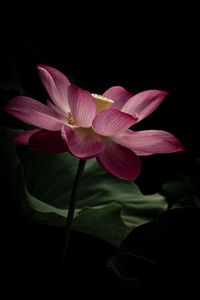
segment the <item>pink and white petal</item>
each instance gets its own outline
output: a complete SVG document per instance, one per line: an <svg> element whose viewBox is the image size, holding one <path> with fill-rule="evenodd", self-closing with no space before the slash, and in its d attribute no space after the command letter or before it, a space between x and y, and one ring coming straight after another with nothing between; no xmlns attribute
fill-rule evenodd
<svg viewBox="0 0 200 300"><path fill-rule="evenodd" d="M36 111L49 115L53 117L57 117L57 115L53 109L34 99L29 97L23 96L19 96L12 99L6 103L5 108L4 108L6 112L10 113L10 111L15 110L32 110Z"/></svg>
<svg viewBox="0 0 200 300"><path fill-rule="evenodd" d="M57 107L59 107L62 111L67 112L69 111L69 107L67 93L68 86L70 85L70 82L66 76L56 69L51 67L42 65L38 65L38 70L40 78L48 93L50 97Z"/></svg>
<svg viewBox="0 0 200 300"><path fill-rule="evenodd" d="M54 111L56 117L57 116L61 121L62 119L65 124L67 119L67 114L54 105L51 101L47 100L47 105L50 109Z"/></svg>
<svg viewBox="0 0 200 300"><path fill-rule="evenodd" d="M113 138L114 141L134 151L136 154L141 155L149 155L157 153L169 153L183 151L184 147L183 146L175 136L165 131L157 130L149 130L143 131L133 132L129 131L125 133L123 133Z"/></svg>
<svg viewBox="0 0 200 300"><path fill-rule="evenodd" d="M132 115L137 114L139 118L138 121L139 122L153 112L160 104L168 94L167 92L158 90L148 90L139 93L135 95L127 101L121 109L122 111Z"/></svg>
<svg viewBox="0 0 200 300"><path fill-rule="evenodd" d="M94 100L90 93L87 91L79 88L73 85L70 85L68 89L68 96L70 108L72 115L74 118L77 124L82 127L87 128L91 127L92 123L93 120L96 114L96 105Z"/></svg>
<svg viewBox="0 0 200 300"><path fill-rule="evenodd" d="M20 96L12 99L5 105L4 110L11 115L24 122L35 126L38 127L49 130L60 130L63 125L64 124L62 123L67 124L67 119L65 120L59 116L58 115L53 109L31 98L22 96Z"/></svg>
<svg viewBox="0 0 200 300"><path fill-rule="evenodd" d="M115 143L113 143L106 147L104 151L97 156L97 160L102 167L107 171L113 175L121 179L126 180L133 180L137 178L141 170L141 164L140 160L136 154L132 151Z"/></svg>
<svg viewBox="0 0 200 300"><path fill-rule="evenodd" d="M134 94L128 91L122 87L120 86L113 86L104 92L103 95L104 96L114 101L113 105L112 103L112 108L115 108L120 110L127 101L127 100L131 98Z"/></svg>
<svg viewBox="0 0 200 300"><path fill-rule="evenodd" d="M105 146L102 142L99 136L92 131L91 129L87 129L81 128L71 129L70 127L64 126L62 129L62 136L64 140L67 145L70 152L75 156L82 159L87 159L92 158L96 156L101 152L104 150Z"/></svg>
<svg viewBox="0 0 200 300"><path fill-rule="evenodd" d="M56 154L57 153L62 153L68 151L67 145L65 144L61 135L61 131L52 131L40 130L30 136L29 141L28 145L29 145L31 149L41 152Z"/></svg>
<svg viewBox="0 0 200 300"><path fill-rule="evenodd" d="M28 130L21 133L17 135L13 138L13 141L20 144L28 145L29 140L32 135L37 132L41 130L40 129L36 129L34 130Z"/></svg>
<svg viewBox="0 0 200 300"><path fill-rule="evenodd" d="M54 131L61 130L62 126L63 126L63 122L51 116L37 111L25 109L26 110L9 109L9 114L10 114L20 120L28 124L33 125L40 128L49 130Z"/></svg>
<svg viewBox="0 0 200 300"><path fill-rule="evenodd" d="M137 122L137 118L125 113L115 109L108 109L99 113L94 119L92 125L93 130L98 134L102 135L103 136L112 136L118 134L127 129Z"/></svg>

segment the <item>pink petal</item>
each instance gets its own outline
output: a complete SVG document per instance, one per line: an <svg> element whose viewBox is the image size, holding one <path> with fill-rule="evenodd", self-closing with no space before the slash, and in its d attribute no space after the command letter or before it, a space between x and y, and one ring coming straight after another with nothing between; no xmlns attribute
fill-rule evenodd
<svg viewBox="0 0 200 300"><path fill-rule="evenodd" d="M97 115L93 121L92 126L95 132L101 135L106 136L112 136L118 134L123 131L127 129L131 126L136 123L137 119L137 118L134 117L128 114L127 114L115 109L108 109L101 112Z"/></svg>
<svg viewBox="0 0 200 300"><path fill-rule="evenodd" d="M148 91L141 92L137 94L128 100L122 108L121 110L132 115L137 114L139 118L138 122L143 119L154 111L160 104L168 94L168 93L164 91L154 90L146 90Z"/></svg>
<svg viewBox="0 0 200 300"><path fill-rule="evenodd" d="M31 98L22 96L19 96L14 98L7 103L5 107L5 111L11 115L24 122L44 129L51 130L60 130L63 125L64 121L59 119L57 114L50 108L39 102ZM65 122L67 125L67 120Z"/></svg>
<svg viewBox="0 0 200 300"><path fill-rule="evenodd" d="M71 129L70 127L64 126L62 130L62 136L69 149L70 152L75 156L79 158L86 159L94 157L98 154L103 151L105 147L103 143L101 142L100 137L96 134L90 129L86 129L82 128Z"/></svg>
<svg viewBox="0 0 200 300"><path fill-rule="evenodd" d="M54 111L56 117L57 117L61 120L65 121L66 123L66 120L67 114L59 109L59 108L54 105L51 101L47 100L47 105L50 109Z"/></svg>
<svg viewBox="0 0 200 300"><path fill-rule="evenodd" d="M39 129L34 129L36 130L29 130L21 133L17 135L13 138L13 141L20 144L28 145L29 139L33 134L39 131Z"/></svg>
<svg viewBox="0 0 200 300"><path fill-rule="evenodd" d="M89 92L76 87L74 85L70 85L68 89L68 95L69 103L72 115L76 121L76 122L79 126L87 128L87 127L91 127L93 119L94 119L96 112L96 106L95 102L93 98Z"/></svg>
<svg viewBox="0 0 200 300"><path fill-rule="evenodd" d="M17 97L16 97L7 102L7 103L5 106L5 110L14 109L19 110L23 109L24 111L25 109L38 111L52 116L55 117L57 116L53 110L42 103L32 98L24 96L19 96ZM8 112L9 114L9 111Z"/></svg>
<svg viewBox="0 0 200 300"><path fill-rule="evenodd" d="M65 112L69 111L69 107L67 93L68 86L70 85L70 82L67 77L60 72L54 68L47 66L42 65L38 65L38 70L40 78L48 93L50 97L57 107L58 107Z"/></svg>
<svg viewBox="0 0 200 300"><path fill-rule="evenodd" d="M28 145L34 150L47 153L52 153L57 154L55 153L60 153L68 151L68 149L62 138L61 133L61 131L51 131L41 130L30 136L29 143Z"/></svg>
<svg viewBox="0 0 200 300"><path fill-rule="evenodd" d="M116 142L126 147L131 149L138 155L150 155L156 153L170 153L175 152L182 151L185 149L175 136L165 131L157 130L150 130L134 132L130 131L121 134L112 139Z"/></svg>
<svg viewBox="0 0 200 300"><path fill-rule="evenodd" d="M113 143L106 147L104 151L97 156L97 160L102 167L113 175L121 179L126 180L133 180L137 178L141 170L141 164L139 159L136 154L132 151L117 144Z"/></svg>
<svg viewBox="0 0 200 300"><path fill-rule="evenodd" d="M113 105L112 103L112 108L121 109L123 106L127 101L129 99L135 94L132 93L127 91L127 90L120 86L114 86L105 91L103 95L104 96L114 101Z"/></svg>

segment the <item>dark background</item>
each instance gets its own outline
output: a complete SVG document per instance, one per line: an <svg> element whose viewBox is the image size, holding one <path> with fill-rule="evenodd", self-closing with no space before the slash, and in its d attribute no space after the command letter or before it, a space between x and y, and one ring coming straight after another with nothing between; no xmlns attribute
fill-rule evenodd
<svg viewBox="0 0 200 300"><path fill-rule="evenodd" d="M182 4L177 7L173 5L137 5L126 2L106 5L101 2L87 3L74 3L49 3L45 5L32 6L28 3L21 6L9 5L1 10L1 49L0 56L1 108L7 100L17 95L15 87L10 88L12 81L19 86L18 93L22 92L41 101L45 100L46 95L37 75L36 68L37 63L45 64L55 67L64 73L78 85L92 92L100 94L112 85L120 85L135 93L147 89L162 89L170 93L163 104L150 116L135 127L135 129L155 129L166 130L177 136L182 142L186 149L185 153L148 157L142 158L143 170L137 182L144 193L153 193L159 191L163 183L175 178L177 172L187 173L192 179L197 180L199 170L195 164L195 158L199 156L199 113L198 104L199 100L198 83L199 58L198 37L198 14L196 8ZM4 271L7 284L16 284L20 292L24 281L36 291L41 285L47 293L50 291L49 282L55 282L55 277L59 245L61 244L62 232L55 228L48 229L42 226L27 225L17 212L11 211L13 222L4 227L7 234L5 260L8 264ZM115 297L120 290L125 295L129 292L138 296L141 292L136 284L128 283L116 278L106 267L106 263L111 256L116 254L116 250L106 243L95 238L74 232L72 236L70 267L71 274L62 286L61 291L73 290L77 293L76 286L80 287L84 295L91 294L92 286L104 295L109 292ZM1 126L18 127L20 123L7 116L1 111ZM170 277L166 289L172 293ZM4 201L3 210L6 214L8 207ZM165 257L166 262L171 261L171 255ZM180 231L183 236L185 224ZM187 221L187 213L183 223ZM186 254L185 261L189 260ZM189 276L186 270L185 277ZM199 228L195 224L195 230Z"/></svg>

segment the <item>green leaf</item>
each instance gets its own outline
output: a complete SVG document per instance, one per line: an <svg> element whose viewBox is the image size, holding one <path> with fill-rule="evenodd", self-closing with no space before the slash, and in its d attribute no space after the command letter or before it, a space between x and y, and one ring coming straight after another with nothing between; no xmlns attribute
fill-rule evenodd
<svg viewBox="0 0 200 300"><path fill-rule="evenodd" d="M80 186L79 196L77 201L74 221L73 226L76 230L99 237L117 246L127 235L132 229L144 223L152 220L161 212L166 209L166 203L164 197L158 194L147 196L142 194L137 185L133 182L122 181L108 174L99 167L95 159L87 161L85 171ZM63 225L66 215L73 182L78 162L78 159L66 153L62 154L50 155L32 151L23 145L18 147L11 141L10 137L17 134L18 130L1 129L4 146L1 150L1 156L6 158L4 160L7 166L7 181L9 177L16 180L9 180L15 187L16 196L21 205L24 213L30 220L52 225Z"/></svg>
<svg viewBox="0 0 200 300"><path fill-rule="evenodd" d="M194 180L187 175L185 174L180 174L182 173L178 174L174 180L164 184L162 187L161 193L165 196L168 203L169 207L174 208L179 208L189 206L196 207L200 207L200 199L197 195L196 193L196 189L194 184Z"/></svg>
<svg viewBox="0 0 200 300"><path fill-rule="evenodd" d="M121 215L121 204L113 202L108 204L107 204L102 207L90 208L86 208L82 210L78 217L74 219L74 223L73 224L74 228L84 233L84 232L89 233L110 242L114 245L118 246L124 238L130 231L129 227L126 226L122 220Z"/></svg>

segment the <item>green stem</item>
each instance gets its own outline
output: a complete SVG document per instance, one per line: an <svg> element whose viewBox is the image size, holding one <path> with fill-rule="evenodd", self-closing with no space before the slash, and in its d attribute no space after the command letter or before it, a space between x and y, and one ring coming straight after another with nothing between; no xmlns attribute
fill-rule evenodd
<svg viewBox="0 0 200 300"><path fill-rule="evenodd" d="M78 193L78 189L81 178L85 168L86 160L81 160L80 158L79 162L75 178L71 195L69 203L68 213L65 225L64 234L64 238L63 257L63 263L62 261L63 273L64 271L68 252L70 235L72 226L75 209L76 205L76 201Z"/></svg>

